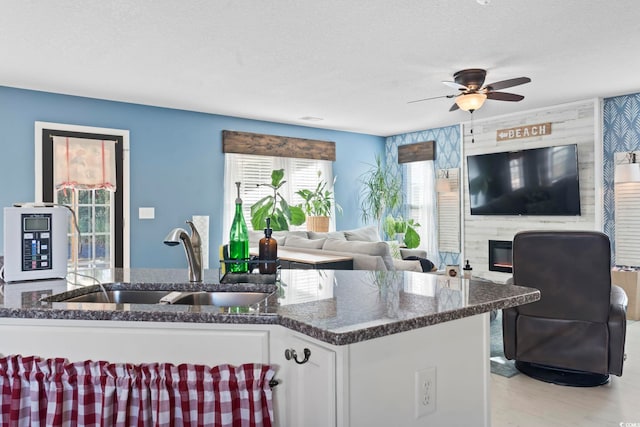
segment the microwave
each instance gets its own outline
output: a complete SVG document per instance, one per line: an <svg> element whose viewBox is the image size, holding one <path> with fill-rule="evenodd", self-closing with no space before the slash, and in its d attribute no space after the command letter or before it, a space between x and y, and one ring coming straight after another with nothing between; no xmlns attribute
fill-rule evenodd
<svg viewBox="0 0 640 427"><path fill-rule="evenodd" d="M70 212L67 208L61 206L41 207L4 207L4 282L11 282L44 279L66 278L69 247L68 235Z"/></svg>

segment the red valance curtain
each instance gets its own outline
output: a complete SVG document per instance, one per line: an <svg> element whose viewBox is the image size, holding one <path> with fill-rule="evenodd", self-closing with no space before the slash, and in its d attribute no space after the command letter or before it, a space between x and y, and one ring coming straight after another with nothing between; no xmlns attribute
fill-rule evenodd
<svg viewBox="0 0 640 427"><path fill-rule="evenodd" d="M275 373L271 366L259 364L245 364L240 366L222 365L210 367L204 365L156 363L139 365L88 361L69 363L65 358L43 359L33 356L14 355L0 358L0 421L2 426L218 426L269 427L273 422L272 394L269 384Z"/></svg>
<svg viewBox="0 0 640 427"><path fill-rule="evenodd" d="M115 141L53 136L54 174L54 189L68 188L116 190L116 168Z"/></svg>

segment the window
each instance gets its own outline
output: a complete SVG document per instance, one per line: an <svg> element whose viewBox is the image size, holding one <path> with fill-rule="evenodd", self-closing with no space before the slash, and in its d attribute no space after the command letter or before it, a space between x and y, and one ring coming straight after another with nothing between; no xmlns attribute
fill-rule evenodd
<svg viewBox="0 0 640 427"><path fill-rule="evenodd" d="M405 181L406 206L408 218L416 220L420 225L417 230L420 235L421 240L420 247L426 250L429 258L434 264L438 265L438 257L437 228L436 213L435 176L433 161L415 161L417 162L404 163Z"/></svg>
<svg viewBox="0 0 640 427"><path fill-rule="evenodd" d="M243 211L247 227L251 230L251 216L250 209L252 205L262 198L272 193L271 188L257 185L270 182L272 170L279 169L284 169L286 182L281 189L280 192L290 205L296 205L302 203L302 198L294 192L304 188L313 189L318 183L318 171L321 171L321 178L329 183L333 182L332 162L325 160L290 158L229 153L225 155L225 204L223 226L223 236L228 236L234 212L236 189L235 182L241 182L241 197L243 201ZM307 230L304 224L300 226L292 226L289 230ZM335 230L334 214L331 217L330 230Z"/></svg>
<svg viewBox="0 0 640 427"><path fill-rule="evenodd" d="M63 204L71 207L75 211L81 238L79 242L75 227L71 226L68 233L69 243L68 255L70 264L74 266L94 268L108 268L112 267L113 237L110 232L112 228L112 220L114 216L114 199L112 191L101 189L85 190L74 188L56 190L54 197L54 203Z"/></svg>

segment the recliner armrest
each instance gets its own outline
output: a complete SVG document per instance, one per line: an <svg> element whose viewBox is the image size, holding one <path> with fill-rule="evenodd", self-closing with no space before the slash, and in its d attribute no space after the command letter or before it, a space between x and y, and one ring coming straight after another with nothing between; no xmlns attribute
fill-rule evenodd
<svg viewBox="0 0 640 427"><path fill-rule="evenodd" d="M612 284L611 287L611 297L610 301L611 305L619 305L623 306L626 310L628 303L628 298L624 289L619 286Z"/></svg>
<svg viewBox="0 0 640 427"><path fill-rule="evenodd" d="M627 295L623 289L615 285L611 286L610 308L608 324L609 334L609 372L614 375L621 376L623 367L624 357L624 351L626 332L626 312L628 301Z"/></svg>

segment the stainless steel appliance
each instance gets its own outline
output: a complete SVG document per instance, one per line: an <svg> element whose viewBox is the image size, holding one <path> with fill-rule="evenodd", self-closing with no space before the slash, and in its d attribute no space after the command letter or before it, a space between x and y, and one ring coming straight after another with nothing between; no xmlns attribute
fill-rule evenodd
<svg viewBox="0 0 640 427"><path fill-rule="evenodd" d="M59 206L43 207L37 207L33 205L29 205L22 207L4 207L4 280L8 282L44 279L64 278L67 273L67 263L69 247L68 242L68 235L70 211L64 207Z"/></svg>

